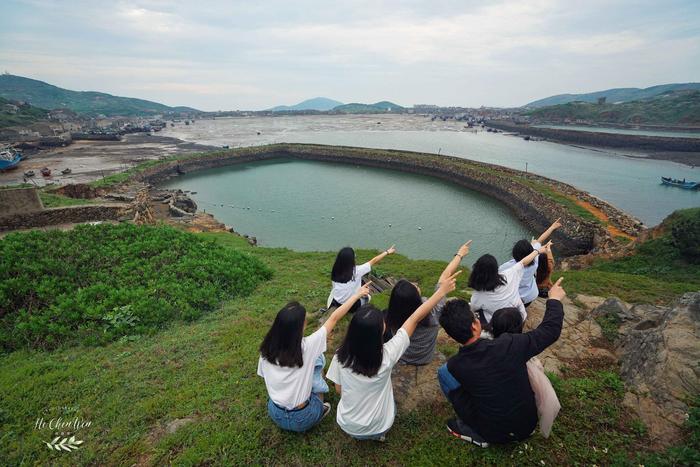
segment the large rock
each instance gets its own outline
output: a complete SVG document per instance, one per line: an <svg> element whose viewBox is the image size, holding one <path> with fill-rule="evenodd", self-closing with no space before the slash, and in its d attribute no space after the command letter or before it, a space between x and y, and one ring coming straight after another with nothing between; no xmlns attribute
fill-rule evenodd
<svg viewBox="0 0 700 467"><path fill-rule="evenodd" d="M637 305L629 309L634 318L623 324L620 330L621 336L618 349L621 366L620 373L630 390L624 402L635 410L648 427L651 436L656 445L664 445L678 440L688 408L684 401L689 397L700 393L700 292L687 293L670 308L657 307L649 305Z"/></svg>
<svg viewBox="0 0 700 467"><path fill-rule="evenodd" d="M629 307L617 297L612 297L607 299L601 304L594 309L592 313L594 317L602 316L615 318L618 322L627 321L633 321L637 319L635 315L631 313Z"/></svg>
<svg viewBox="0 0 700 467"><path fill-rule="evenodd" d="M191 214L195 213L197 210L197 205L194 200L184 195L179 195L174 198L173 205L181 210Z"/></svg>
<svg viewBox="0 0 700 467"><path fill-rule="evenodd" d="M410 411L422 406L433 403L444 398L437 379L437 369L447 361L443 353L435 352L435 357L431 363L422 366L408 365L400 363L396 364L392 372L392 383L395 399L397 406L400 411Z"/></svg>

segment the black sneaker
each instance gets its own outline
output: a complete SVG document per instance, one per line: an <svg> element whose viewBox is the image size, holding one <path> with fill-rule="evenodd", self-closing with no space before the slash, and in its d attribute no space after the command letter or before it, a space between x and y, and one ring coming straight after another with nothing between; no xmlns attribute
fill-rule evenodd
<svg viewBox="0 0 700 467"><path fill-rule="evenodd" d="M447 421L447 430L454 436L477 446L484 448L488 447L488 443L470 427L463 422L458 418L454 418Z"/></svg>

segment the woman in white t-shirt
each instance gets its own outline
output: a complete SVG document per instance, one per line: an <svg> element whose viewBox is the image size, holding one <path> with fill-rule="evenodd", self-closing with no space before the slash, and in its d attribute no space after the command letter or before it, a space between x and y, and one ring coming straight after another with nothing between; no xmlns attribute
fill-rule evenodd
<svg viewBox="0 0 700 467"><path fill-rule="evenodd" d="M524 267L532 263L539 253L545 251L545 247L540 247L508 269L502 270L499 274L499 266L494 256L487 254L480 257L474 264L469 278L468 285L473 291L470 302L470 309L476 312L480 310L486 322L485 324L489 323L494 312L499 309L512 307L518 309L524 321L528 316L519 293L519 287L524 271Z"/></svg>
<svg viewBox="0 0 700 467"><path fill-rule="evenodd" d="M299 432L306 431L316 425L330 410L330 403L323 403L323 393L328 392L328 387L321 374L325 361L323 353L326 349L328 335L336 324L361 297L369 294L368 283L356 291L345 304L336 309L319 329L307 337L302 336L306 325L306 309L297 302L291 302L279 311L272 326L261 344L257 374L264 378L269 397L268 406L268 415L282 429Z"/></svg>
<svg viewBox="0 0 700 467"><path fill-rule="evenodd" d="M337 307L345 303L359 288L362 284L362 277L370 272L372 267L388 255L393 254L396 250L394 244L392 246L366 263L356 266L355 253L351 247L344 247L338 253L331 272L332 288L328 303L328 308ZM357 302L349 312L354 313L364 302Z"/></svg>
<svg viewBox="0 0 700 467"><path fill-rule="evenodd" d="M344 431L356 439L371 439L383 441L386 433L394 423L395 407L391 377L392 369L409 345L411 336L421 320L426 317L444 296L455 289L456 276L462 271L458 271L444 280L433 295L416 310L404 323L393 338L383 344L382 338L385 328L383 313L374 307L369 305L362 307L354 314L343 342L334 356L328 371L327 378L335 383L336 390L341 396L337 409L337 422Z"/></svg>

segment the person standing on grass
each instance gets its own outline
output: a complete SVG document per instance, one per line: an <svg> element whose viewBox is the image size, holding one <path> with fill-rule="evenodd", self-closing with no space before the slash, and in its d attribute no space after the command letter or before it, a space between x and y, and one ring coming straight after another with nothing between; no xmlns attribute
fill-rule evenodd
<svg viewBox="0 0 700 467"><path fill-rule="evenodd" d="M446 300L443 298L418 325L410 340L410 345L400 359L400 363L414 365L425 365L433 361L439 327L438 321ZM420 288L412 282L402 279L395 284L392 290L386 315L386 330L384 339L387 340L395 335L404 323L427 299L421 296ZM435 289L456 271L461 261L468 254L471 243L471 239L460 247L458 251L442 273L436 285Z"/></svg>
<svg viewBox="0 0 700 467"><path fill-rule="evenodd" d="M281 429L298 432L304 432L316 425L330 410L330 404L323 401L323 396L329 389L322 376L322 371L325 364L324 352L327 346L327 337L339 320L348 313L351 307L363 297L369 294L369 283L355 291L345 303L334 311L319 329L307 337L302 336L306 325L306 309L297 302L290 302L279 311L271 327L261 345L257 374L264 378L269 399L268 404L268 415Z"/></svg>
<svg viewBox="0 0 700 467"><path fill-rule="evenodd" d="M511 267L500 272L496 258L488 253L482 256L474 263L467 285L474 290L470 302L470 309L480 314L485 324L489 323L494 312L498 309L512 307L517 308L523 317L523 322L527 317L527 312L518 292L518 288L526 266L530 265L539 254L538 250L534 250ZM539 249L544 252L545 247Z"/></svg>
<svg viewBox="0 0 700 467"><path fill-rule="evenodd" d="M350 247L344 247L338 253L331 272L332 288L327 304L328 308L334 307L338 307L346 302L359 288L362 284L362 277L369 273L373 266L389 255L395 253L396 249L394 244L386 250L369 261L356 267L355 258L355 251ZM354 313L365 301L355 303L349 312Z"/></svg>
<svg viewBox="0 0 700 467"><path fill-rule="evenodd" d="M542 243L546 241L552 234L557 229L561 227L560 219L557 219L552 225L535 240L529 242L525 239L516 242L512 250L512 259L500 266L499 271L501 273L514 266L520 261L534 251L542 248ZM529 265L525 267L519 284L518 293L526 309L538 296L539 292L535 276L538 270L539 258L539 254Z"/></svg>
<svg viewBox="0 0 700 467"><path fill-rule="evenodd" d="M373 306L365 305L356 312L349 324L346 336L333 358L326 377L334 383L336 390L340 395L336 419L340 428L355 439L384 441L386 434L393 424L395 415L395 407L391 377L392 369L409 345L411 336L421 320L425 318L446 295L455 289L456 278L460 271L445 278L434 294L415 311L404 323L393 338L384 344L382 338L385 328L383 313Z"/></svg>
<svg viewBox="0 0 700 467"><path fill-rule="evenodd" d="M490 443L504 443L523 440L529 437L535 429L538 421L538 411L527 368L527 362L558 340L561 333L564 315L562 301L566 294L561 286L562 278L550 289L543 321L532 331L520 334L503 333L494 339L481 338L482 326L466 301L458 299L447 302L439 322L448 335L463 347L438 370L438 380L442 390L454 409L457 416L446 423L449 432L461 439L485 448Z"/></svg>

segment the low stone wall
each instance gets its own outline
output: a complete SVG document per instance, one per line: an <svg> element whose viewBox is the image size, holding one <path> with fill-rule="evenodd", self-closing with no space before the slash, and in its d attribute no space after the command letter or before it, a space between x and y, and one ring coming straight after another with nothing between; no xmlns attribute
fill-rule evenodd
<svg viewBox="0 0 700 467"><path fill-rule="evenodd" d="M121 204L105 204L101 205L90 205L55 208L31 212L17 213L5 216L0 216L0 232L22 229L26 229L53 225L94 221L119 220L128 215L128 206Z"/></svg>
<svg viewBox="0 0 700 467"><path fill-rule="evenodd" d="M39 211L44 209L35 187L27 188L6 189L0 190L0 217L18 213Z"/></svg>
<svg viewBox="0 0 700 467"><path fill-rule="evenodd" d="M494 165L476 162L460 158L413 152L317 145L289 144L278 144L266 146L212 152L195 157L168 162L146 169L133 177L140 180L156 184L183 173L241 163L279 158L294 158L363 165L398 170L436 177L485 194L498 200L507 206L521 222L534 232L540 232L546 229L555 218L562 218L564 227L553 234L559 256L570 256L588 253L610 243L611 237L600 224L579 218L564 207L520 180L528 179L552 186L590 202L608 214L612 221L620 220L620 229L636 236L643 228L640 222L601 200L571 186L542 177Z"/></svg>

